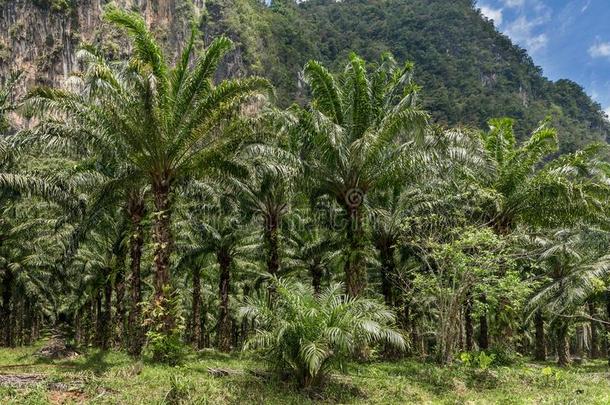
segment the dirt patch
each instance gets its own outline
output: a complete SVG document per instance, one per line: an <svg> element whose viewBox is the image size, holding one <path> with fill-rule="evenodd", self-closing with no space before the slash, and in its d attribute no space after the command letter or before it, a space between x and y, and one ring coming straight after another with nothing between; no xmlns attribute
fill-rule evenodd
<svg viewBox="0 0 610 405"><path fill-rule="evenodd" d="M83 391L84 382L79 380L74 380L65 382L49 381L47 376L40 374L0 374L0 385L9 386L18 389L22 389L31 388L39 386L43 387L49 391L48 397L51 404L85 403L87 398Z"/></svg>
<svg viewBox="0 0 610 405"><path fill-rule="evenodd" d="M84 382L80 380L60 381L49 381L48 376L41 374L0 374L0 385L9 386L15 388L28 388L41 385L52 391L60 391L64 392L79 391L84 387Z"/></svg>
<svg viewBox="0 0 610 405"><path fill-rule="evenodd" d="M46 377L42 375L34 374L0 374L0 385L4 385L9 386L16 388L25 388L45 383Z"/></svg>
<svg viewBox="0 0 610 405"><path fill-rule="evenodd" d="M83 392L77 391L50 391L48 397L51 404L72 404L76 403L78 404L82 404L86 403L87 397Z"/></svg>

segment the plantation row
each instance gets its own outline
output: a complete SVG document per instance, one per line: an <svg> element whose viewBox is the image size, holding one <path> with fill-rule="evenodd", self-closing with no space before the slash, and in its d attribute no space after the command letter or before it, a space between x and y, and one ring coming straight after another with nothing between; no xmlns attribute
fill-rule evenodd
<svg viewBox="0 0 610 405"><path fill-rule="evenodd" d="M30 121L28 127L1 137L0 206L0 273L2 341L5 346L32 344L46 328L64 328L77 347L116 348L171 364L179 363L186 345L223 351L253 350L282 371L290 371L302 386L320 385L330 370L351 358L430 356L444 365L461 356L461 361L506 364L523 355L541 360L555 354L560 365L570 364L572 351L579 357L610 356L609 169L606 146L593 145L569 155L557 155L557 133L544 122L523 142L515 138L512 119L491 119L487 130L438 127L418 105L419 88L412 79L413 64L399 64L389 54L370 64L352 54L343 71L333 74L315 60L305 64L303 76L311 97L307 103L282 110L274 106L273 84L256 76L215 80L224 57L233 47L225 36L213 40L204 50L195 45L195 30L177 62L171 64L139 14L108 8L104 18L128 34L133 46L128 60L109 59L97 48L88 45L78 51L79 69L61 88L35 88L18 101L10 93L19 76L10 79L0 95L3 120L10 110Z"/></svg>

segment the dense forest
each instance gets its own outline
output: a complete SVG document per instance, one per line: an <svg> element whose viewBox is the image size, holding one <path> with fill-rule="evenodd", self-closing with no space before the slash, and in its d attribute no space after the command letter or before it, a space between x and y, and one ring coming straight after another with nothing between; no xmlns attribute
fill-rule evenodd
<svg viewBox="0 0 610 405"><path fill-rule="evenodd" d="M316 59L335 69L340 69L350 52L354 51L367 60L375 60L389 50L399 60L409 60L415 63L418 81L423 88L422 103L436 122L451 125L465 124L482 127L490 117L508 116L516 120L516 133L521 140L549 114L559 132L561 151L571 152L593 141L605 141L610 130L601 108L587 96L579 85L568 80L553 82L547 80L525 51L511 42L509 38L497 32L491 22L484 19L470 0L444 1L411 0L407 1L356 1L338 2L322 0L307 1L296 7L292 1L274 1L268 10L243 1L225 3L221 0L208 1L210 25L213 33L228 33L243 49L245 63L250 72L268 77L277 87L279 105L287 106L294 100L305 101L306 93L298 80L298 73L307 60Z"/></svg>
<svg viewBox="0 0 610 405"><path fill-rule="evenodd" d="M599 108L574 82L548 82L524 51L514 46L474 9L472 2L365 2L239 3L230 6L211 0L178 49L169 49L140 13L106 5L102 18L116 38L78 46L75 69L62 84L44 80L22 92L28 71L8 75L0 92L1 129L0 148L0 305L1 345L8 348L37 345L51 337L63 343L59 351L80 354L121 352L149 363L181 367L196 353L213 353L229 364L237 353L268 367L255 377L285 380L315 400L334 377L353 363L414 361L460 368L474 383L491 384L499 378L490 368L550 360L560 368L542 367L536 380L550 389L563 383L560 369L587 360L610 365L610 164L605 138L609 125ZM164 401L185 404L184 392L197 389L174 377ZM71 2L53 2L54 12L70 12ZM212 367L210 375L231 375L235 370ZM463 18L472 24L446 24Z"/></svg>

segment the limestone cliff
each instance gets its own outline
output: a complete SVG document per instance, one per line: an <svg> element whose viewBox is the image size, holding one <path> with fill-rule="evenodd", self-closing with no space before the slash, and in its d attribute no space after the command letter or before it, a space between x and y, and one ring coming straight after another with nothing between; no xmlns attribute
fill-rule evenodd
<svg viewBox="0 0 610 405"><path fill-rule="evenodd" d="M125 53L127 46L122 35L101 22L103 7L109 2L102 0L0 0L0 77L6 77L12 70L20 70L24 72L26 86L37 84L57 85L71 72L75 69L75 51L81 43L103 43L108 53ZM176 54L185 38L189 34L191 22L197 22L204 7L203 0L122 0L112 2L120 7L138 10L142 13L153 30L163 39L170 54Z"/></svg>

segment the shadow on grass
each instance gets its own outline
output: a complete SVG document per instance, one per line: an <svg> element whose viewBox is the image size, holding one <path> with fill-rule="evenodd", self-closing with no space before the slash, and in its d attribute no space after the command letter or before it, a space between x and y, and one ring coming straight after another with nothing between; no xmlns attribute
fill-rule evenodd
<svg viewBox="0 0 610 405"><path fill-rule="evenodd" d="M239 359L239 354L233 353L226 353L220 352L216 350L208 349L190 353L187 357L187 361L192 360L205 361L209 360L214 361L223 361L235 359Z"/></svg>
<svg viewBox="0 0 610 405"><path fill-rule="evenodd" d="M108 362L107 359L108 352L100 350L95 350L90 352L89 352L75 360L69 360L61 361L59 365L73 368L78 371L87 371L91 372L97 376L103 375L107 371L113 366L113 363Z"/></svg>
<svg viewBox="0 0 610 405"><path fill-rule="evenodd" d="M231 394L226 403L231 404L268 404L272 403L291 404L314 404L318 403L339 404L351 403L357 400L366 399L366 394L355 384L343 379L329 378L323 386L304 389L300 388L296 383L289 379L280 378L277 374L261 377L247 373L242 375L217 377L227 379L226 387L230 387Z"/></svg>

